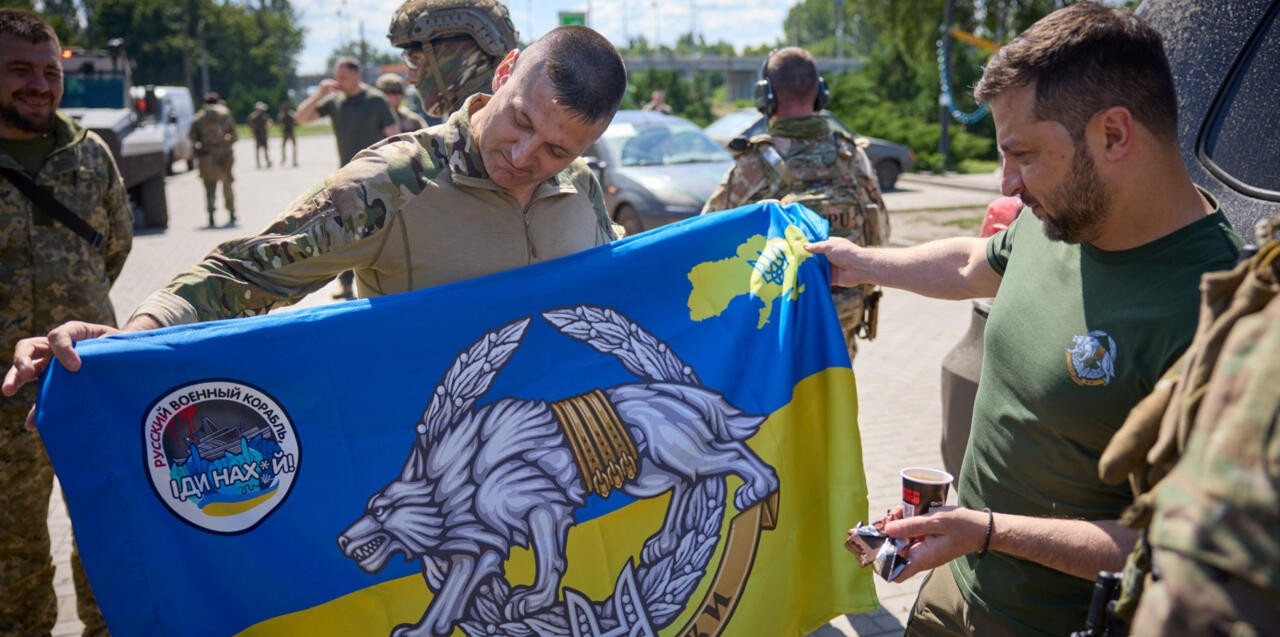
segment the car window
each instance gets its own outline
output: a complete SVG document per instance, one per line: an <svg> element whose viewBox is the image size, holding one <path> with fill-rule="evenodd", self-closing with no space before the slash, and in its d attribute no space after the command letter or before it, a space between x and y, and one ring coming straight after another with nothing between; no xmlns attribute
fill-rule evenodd
<svg viewBox="0 0 1280 637"><path fill-rule="evenodd" d="M716 138L730 138L740 135L750 125L757 120L762 119L759 113L753 110L740 110L726 115L708 125L704 131L709 135Z"/></svg>
<svg viewBox="0 0 1280 637"><path fill-rule="evenodd" d="M1261 34L1244 53L1230 83L1218 98L1208 129L1202 135L1200 153L1211 167L1233 185L1261 198L1280 200L1280 82L1276 81L1275 71L1280 67L1280 21L1273 10L1271 18Z"/></svg>
<svg viewBox="0 0 1280 637"><path fill-rule="evenodd" d="M690 123L678 120L673 122L653 125L639 126L628 123L616 123L610 126L603 137L604 141L612 147L617 149L621 166L655 166L688 163L730 161L731 157L726 150L707 137L703 131Z"/></svg>

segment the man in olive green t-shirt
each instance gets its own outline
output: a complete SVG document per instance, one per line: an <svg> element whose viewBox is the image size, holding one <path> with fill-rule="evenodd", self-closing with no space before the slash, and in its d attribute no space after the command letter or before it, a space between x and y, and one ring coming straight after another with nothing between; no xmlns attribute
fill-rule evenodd
<svg viewBox="0 0 1280 637"><path fill-rule="evenodd" d="M349 163L356 153L381 140L399 133L399 121L382 92L361 82L360 63L352 57L342 57L335 62L333 78L323 80L316 92L301 103L295 114L296 124L305 124L325 115L330 118L337 141L340 167ZM354 272L348 269L339 275L341 289L334 298L354 299Z"/></svg>
<svg viewBox="0 0 1280 637"><path fill-rule="evenodd" d="M886 534L914 540L906 552L911 562L898 581L937 567L923 583L905 634L910 635L1066 635L1085 626L1093 582L1101 570L1120 570L1138 535L1116 521L1131 498L1127 487L1104 486L1098 475L1098 459L1117 427L1191 341L1196 324L1200 274L1232 266L1240 243L1213 199L1191 183L1178 150L1176 93L1159 34L1128 11L1081 1L1039 20L991 58L975 91L977 101L990 104L1003 156L1002 190L1021 198L1026 207L1017 221L991 239L953 238L903 249L862 248L835 238L808 247L830 259L834 285L878 284L951 299L993 296L971 436L959 477L959 505L885 524Z"/></svg>

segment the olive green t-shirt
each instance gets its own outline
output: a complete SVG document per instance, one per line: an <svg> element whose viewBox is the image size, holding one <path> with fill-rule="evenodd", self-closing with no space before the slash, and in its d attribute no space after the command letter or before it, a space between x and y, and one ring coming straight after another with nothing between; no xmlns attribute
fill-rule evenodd
<svg viewBox="0 0 1280 637"><path fill-rule="evenodd" d="M377 89L365 86L355 96L348 96L340 91L326 96L317 106L317 112L321 115L330 117L338 146L340 165L346 165L360 151L385 138L384 129L399 122L383 93Z"/></svg>
<svg viewBox="0 0 1280 637"><path fill-rule="evenodd" d="M1109 486L1099 482L1097 464L1102 451L1130 411L1191 342L1198 316L1200 274L1231 267L1238 257L1240 241L1219 209L1212 214L1151 243L1124 251L1104 251L1087 244L1070 244L1046 239L1039 221L1028 212L987 243L988 261L1003 277L986 326L985 350L971 433L959 481L959 503L966 507L1020 515L1096 520L1116 519L1132 499L1128 485ZM952 562L953 575L968 601L983 606L1018 634L1060 636L1084 628L1093 582L997 552L979 559L970 554Z"/></svg>

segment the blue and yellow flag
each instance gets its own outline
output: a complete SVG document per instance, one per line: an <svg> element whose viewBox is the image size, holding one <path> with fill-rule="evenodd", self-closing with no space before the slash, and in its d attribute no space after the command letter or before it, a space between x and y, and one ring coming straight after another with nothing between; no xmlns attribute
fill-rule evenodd
<svg viewBox="0 0 1280 637"><path fill-rule="evenodd" d="M826 263L801 246L826 234L825 222L806 209L763 204L690 220L549 263L428 290L325 307L96 339L79 344L84 366L75 374L54 365L40 391L38 424L64 490L84 564L111 631L117 635L305 636L798 635L841 613L871 611L877 606L870 574L841 548L848 526L868 518L854 380L832 302Z"/></svg>

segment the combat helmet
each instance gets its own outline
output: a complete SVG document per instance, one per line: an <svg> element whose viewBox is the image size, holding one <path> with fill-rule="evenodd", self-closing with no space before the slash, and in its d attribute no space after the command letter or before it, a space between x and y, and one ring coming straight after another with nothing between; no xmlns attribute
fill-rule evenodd
<svg viewBox="0 0 1280 637"><path fill-rule="evenodd" d="M498 64L509 51L517 46L517 33L505 6L496 0L406 0L395 13L391 21L388 37L392 45L405 51L407 61L411 54L421 51L422 68L415 69L417 76L417 88L428 114L442 118L459 107L464 99L473 93L489 90L492 76Z"/></svg>

